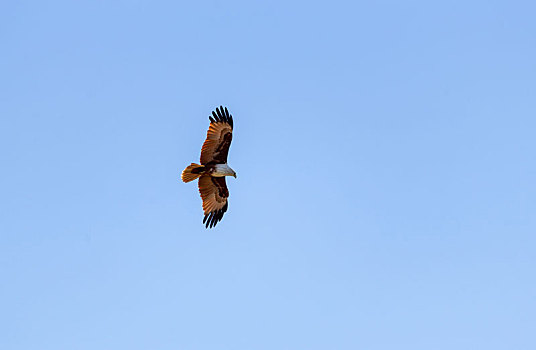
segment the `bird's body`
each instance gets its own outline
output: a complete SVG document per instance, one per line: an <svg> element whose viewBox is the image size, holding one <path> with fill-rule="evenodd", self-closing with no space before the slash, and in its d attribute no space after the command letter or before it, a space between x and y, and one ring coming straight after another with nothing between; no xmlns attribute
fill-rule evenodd
<svg viewBox="0 0 536 350"><path fill-rule="evenodd" d="M229 192L226 185L225 176L232 176L236 178L236 172L227 165L227 156L232 138L233 120L227 109L220 106L209 118L211 122L206 138L201 151L200 164L191 163L182 173L181 177L184 182L189 182L199 178L199 189L203 202L204 218L203 223L205 223L207 228L215 226L222 218L228 207L228 202Z"/></svg>

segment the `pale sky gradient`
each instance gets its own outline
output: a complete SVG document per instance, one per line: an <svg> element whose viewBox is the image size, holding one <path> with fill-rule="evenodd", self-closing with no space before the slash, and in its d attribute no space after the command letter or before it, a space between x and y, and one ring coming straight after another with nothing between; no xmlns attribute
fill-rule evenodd
<svg viewBox="0 0 536 350"><path fill-rule="evenodd" d="M0 349L13 350L157 349L162 350L413 350L536 349L536 3L532 1L188 1L20 1L0 2L0 160ZM239 177L229 179L229 211L215 229L205 230L197 186L179 181L181 169L198 159L211 111L220 104L228 107L235 119L235 134L228 161Z"/></svg>

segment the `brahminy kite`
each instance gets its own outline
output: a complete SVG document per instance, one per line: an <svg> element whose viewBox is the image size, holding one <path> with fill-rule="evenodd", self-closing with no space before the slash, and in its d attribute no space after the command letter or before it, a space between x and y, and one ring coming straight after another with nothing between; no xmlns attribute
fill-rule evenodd
<svg viewBox="0 0 536 350"><path fill-rule="evenodd" d="M203 204L204 217L203 222L207 228L212 228L222 219L224 214L228 208L228 202L229 192L226 185L225 176L232 176L236 178L236 172L227 165L227 158L230 145L232 140L233 120L226 107L221 106L211 113L213 115L209 117L210 123L207 133L207 137L202 147L200 161L201 165L193 163L186 167L181 176L183 182L187 183L199 178L198 185Z"/></svg>

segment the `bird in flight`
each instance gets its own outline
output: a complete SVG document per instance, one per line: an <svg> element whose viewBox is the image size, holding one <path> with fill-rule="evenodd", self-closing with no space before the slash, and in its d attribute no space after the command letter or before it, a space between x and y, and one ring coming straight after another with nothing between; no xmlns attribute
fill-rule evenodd
<svg viewBox="0 0 536 350"><path fill-rule="evenodd" d="M208 228L214 227L223 217L228 208L228 202L229 192L226 185L225 176L232 176L236 178L236 172L227 165L227 158L230 145L232 140L233 120L226 107L221 106L211 113L213 114L209 118L210 124L205 141L201 150L200 164L192 163L183 170L181 177L183 182L187 183L194 180L199 179L198 184L199 190L203 203L204 216L203 223Z"/></svg>

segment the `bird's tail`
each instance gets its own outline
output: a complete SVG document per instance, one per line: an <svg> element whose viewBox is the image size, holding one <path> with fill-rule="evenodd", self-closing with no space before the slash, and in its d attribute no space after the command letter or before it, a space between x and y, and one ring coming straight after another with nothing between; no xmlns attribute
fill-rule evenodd
<svg viewBox="0 0 536 350"><path fill-rule="evenodd" d="M205 167L201 165L193 163L192 163L184 169L181 176L182 180L182 181L186 183L194 180L200 177L205 169Z"/></svg>

